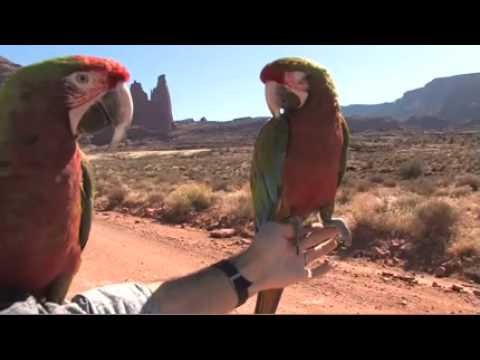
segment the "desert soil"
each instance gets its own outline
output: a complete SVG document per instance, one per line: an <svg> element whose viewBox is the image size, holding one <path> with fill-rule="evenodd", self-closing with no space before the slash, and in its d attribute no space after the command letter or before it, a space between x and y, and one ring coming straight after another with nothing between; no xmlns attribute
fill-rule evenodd
<svg viewBox="0 0 480 360"><path fill-rule="evenodd" d="M241 238L219 239L212 239L207 232L196 229L160 225L151 220L113 213L97 213L90 239L84 254L81 268L71 287L69 296L93 287L114 283L135 282L151 283L187 274L240 251L250 242ZM457 279L439 279L423 273L412 274L400 269L362 259L335 260L338 266L323 277L307 283L294 285L286 290L278 311L279 314L480 314L480 286ZM249 314L253 312L255 299L253 298L233 313Z"/></svg>

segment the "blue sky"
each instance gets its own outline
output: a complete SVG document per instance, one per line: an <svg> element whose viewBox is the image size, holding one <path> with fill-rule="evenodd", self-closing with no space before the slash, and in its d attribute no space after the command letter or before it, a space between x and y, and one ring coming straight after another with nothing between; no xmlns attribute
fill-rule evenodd
<svg viewBox="0 0 480 360"><path fill-rule="evenodd" d="M192 117L198 119L203 116L211 120L226 120L246 116L263 116L269 114L264 98L264 90L258 75L265 64L280 57L289 56L304 56L315 60L329 69L338 85L341 105L381 103L398 99L405 91L423 86L433 78L480 71L480 46L426 46L422 45L404 46L361 45L349 46L281 46L256 45L252 46L205 46L201 45L189 46L172 45L144 46L106 46L94 45L88 46L60 45L56 46L44 45L0 45L0 55L23 65L58 56L79 54L112 57L128 67L134 80L140 81L148 94L155 85L158 75L165 73L172 98L174 118L178 120Z"/></svg>

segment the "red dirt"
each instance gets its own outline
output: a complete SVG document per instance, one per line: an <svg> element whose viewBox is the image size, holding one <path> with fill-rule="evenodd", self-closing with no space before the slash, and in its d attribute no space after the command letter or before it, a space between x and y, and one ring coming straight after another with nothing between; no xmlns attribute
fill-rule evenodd
<svg viewBox="0 0 480 360"><path fill-rule="evenodd" d="M91 237L84 254L82 266L72 285L69 295L71 296L86 289L107 284L131 281L151 283L186 274L239 251L249 243L239 238L221 239L211 239L206 232L194 229L188 229L161 225L149 220L113 213L103 213L96 216ZM473 290L480 290L477 285L454 279L438 279L426 274L415 274L416 284L411 284L400 276L413 276L398 268L382 266L365 260L354 259L342 260L335 259L338 266L323 277L307 283L294 285L286 290L278 311L279 314L480 314L480 298L473 294ZM252 314L255 300L252 298L234 313ZM460 285L466 292L458 292L451 289L452 285ZM440 287L431 286L435 281ZM383 271L392 274L382 275Z"/></svg>

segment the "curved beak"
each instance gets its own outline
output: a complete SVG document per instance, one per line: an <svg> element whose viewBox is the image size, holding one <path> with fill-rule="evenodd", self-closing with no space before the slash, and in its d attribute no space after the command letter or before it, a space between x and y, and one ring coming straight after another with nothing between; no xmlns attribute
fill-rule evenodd
<svg viewBox="0 0 480 360"><path fill-rule="evenodd" d="M266 97L267 105L272 115L276 117L280 116L282 107L282 101L281 97L282 87L279 83L272 81L267 81L265 85Z"/></svg>
<svg viewBox="0 0 480 360"><path fill-rule="evenodd" d="M267 104L271 113L274 117L278 117L282 112L294 110L301 108L305 103L308 97L308 91L301 91L292 88L287 85L280 84L276 82L272 81L267 81L265 87L266 85L266 96Z"/></svg>
<svg viewBox="0 0 480 360"><path fill-rule="evenodd" d="M125 82L107 93L88 110L81 119L79 125L79 131L84 132L91 133L99 131L111 125L114 130L111 142L111 145L116 145L125 138L127 130L131 125L133 117L133 103L131 94Z"/></svg>

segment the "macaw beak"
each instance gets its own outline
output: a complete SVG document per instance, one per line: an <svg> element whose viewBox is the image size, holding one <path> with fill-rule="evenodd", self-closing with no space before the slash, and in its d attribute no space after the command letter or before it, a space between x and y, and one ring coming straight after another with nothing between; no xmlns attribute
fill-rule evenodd
<svg viewBox="0 0 480 360"><path fill-rule="evenodd" d="M286 84L280 84L276 82L272 81L268 81L265 85L266 89L266 96L267 104L271 113L274 117L278 117L282 112L299 109L304 105L308 97L308 91L299 90L291 87Z"/></svg>
<svg viewBox="0 0 480 360"><path fill-rule="evenodd" d="M272 115L276 117L280 116L282 107L282 101L281 97L282 87L279 83L272 81L267 81L265 84L266 97L267 105Z"/></svg>
<svg viewBox="0 0 480 360"><path fill-rule="evenodd" d="M102 130L110 125L115 129L111 141L111 145L116 145L125 138L126 132L131 125L133 117L133 103L131 94L125 82L107 93L86 112L81 119L78 128L79 132L86 133L93 133Z"/></svg>

